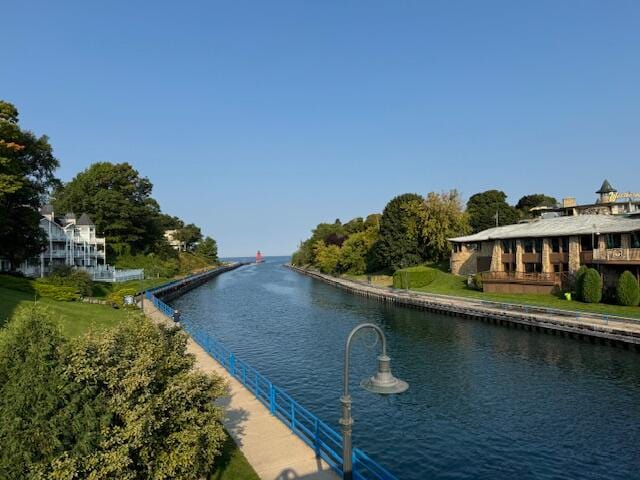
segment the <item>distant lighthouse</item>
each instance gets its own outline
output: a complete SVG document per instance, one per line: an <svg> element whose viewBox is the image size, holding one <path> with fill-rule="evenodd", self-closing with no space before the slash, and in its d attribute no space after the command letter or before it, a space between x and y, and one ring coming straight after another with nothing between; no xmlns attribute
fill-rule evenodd
<svg viewBox="0 0 640 480"><path fill-rule="evenodd" d="M256 256L256 263L260 263L265 261L264 260L260 250L258 250Z"/></svg>

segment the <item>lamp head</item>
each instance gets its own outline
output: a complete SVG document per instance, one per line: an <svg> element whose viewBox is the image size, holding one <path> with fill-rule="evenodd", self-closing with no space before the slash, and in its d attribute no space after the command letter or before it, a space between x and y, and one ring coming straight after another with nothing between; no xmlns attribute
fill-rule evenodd
<svg viewBox="0 0 640 480"><path fill-rule="evenodd" d="M361 383L362 388L373 393L384 394L397 394L406 391L409 387L408 383L396 378L391 374L390 367L390 358L385 355L380 355L378 358L378 370L376 374L363 380Z"/></svg>

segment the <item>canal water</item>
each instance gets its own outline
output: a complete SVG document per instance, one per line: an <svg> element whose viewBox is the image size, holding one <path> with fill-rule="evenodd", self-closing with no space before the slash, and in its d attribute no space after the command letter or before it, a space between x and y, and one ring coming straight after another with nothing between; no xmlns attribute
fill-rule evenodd
<svg viewBox="0 0 640 480"><path fill-rule="evenodd" d="M402 395L387 397L371 394L359 388L359 380L373 373L379 345L373 345L375 338L367 334L354 344L352 359L352 385L355 444L402 479L621 479L640 478L640 354L605 346L391 306L352 295L282 267L287 258L268 258L264 264L247 266L222 275L172 302L183 311L186 322L218 339L338 431L344 342L350 330L361 322L374 322L386 331L394 374L410 383L410 389Z"/></svg>

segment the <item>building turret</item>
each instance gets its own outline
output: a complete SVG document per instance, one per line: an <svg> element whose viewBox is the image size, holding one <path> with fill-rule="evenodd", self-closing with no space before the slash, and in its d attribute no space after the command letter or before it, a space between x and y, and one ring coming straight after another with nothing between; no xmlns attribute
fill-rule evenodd
<svg viewBox="0 0 640 480"><path fill-rule="evenodd" d="M610 203L614 201L612 198L614 194L618 191L605 179L600 188L596 193L600 195L597 203Z"/></svg>

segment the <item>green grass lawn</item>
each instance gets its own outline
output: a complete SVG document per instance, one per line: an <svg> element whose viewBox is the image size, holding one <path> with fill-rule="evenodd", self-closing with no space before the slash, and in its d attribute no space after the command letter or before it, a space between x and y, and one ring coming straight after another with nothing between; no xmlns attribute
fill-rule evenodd
<svg viewBox="0 0 640 480"><path fill-rule="evenodd" d="M259 480L258 476L232 438L229 436L223 445L220 457L216 458L215 463L215 472L208 476L208 480Z"/></svg>
<svg viewBox="0 0 640 480"><path fill-rule="evenodd" d="M64 334L72 337L82 334L90 330L97 330L112 327L125 318L132 316L140 317L142 315L140 311L133 309L115 309L109 306L76 302L65 302L57 301L47 298L38 298L37 303L50 309ZM15 309L22 305L27 305L34 302L34 295L27 293L8 289L0 287L0 326L4 325Z"/></svg>
<svg viewBox="0 0 640 480"><path fill-rule="evenodd" d="M557 309L619 316L640 319L640 307L629 307L606 304L589 304L578 301L569 301L552 294L491 294L468 288L466 284L466 277L458 276L439 270L433 282L426 286L414 290L418 292L422 292L470 298L481 300L544 307ZM376 275L376 280L373 284L377 286L386 287L392 286L392 276ZM363 282L367 282L367 275L345 275L346 278Z"/></svg>
<svg viewBox="0 0 640 480"><path fill-rule="evenodd" d="M97 298L105 298L115 290L134 288L138 291L142 291L162 284L170 280L162 277L158 278L139 280L134 280L123 282L114 283L102 282L94 282L93 287L93 296Z"/></svg>

